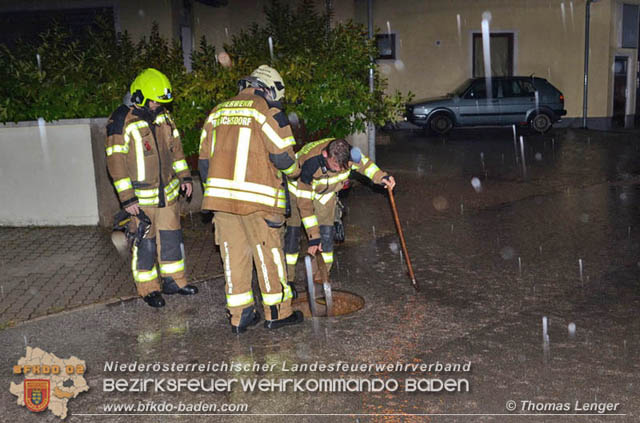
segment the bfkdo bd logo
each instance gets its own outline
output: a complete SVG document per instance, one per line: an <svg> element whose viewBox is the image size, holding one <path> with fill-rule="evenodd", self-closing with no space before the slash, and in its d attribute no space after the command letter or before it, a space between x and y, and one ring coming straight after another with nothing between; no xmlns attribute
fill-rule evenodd
<svg viewBox="0 0 640 423"><path fill-rule="evenodd" d="M33 412L40 412L46 410L50 399L50 380L46 379L24 379L24 399L26 407Z"/></svg>
<svg viewBox="0 0 640 423"><path fill-rule="evenodd" d="M25 356L20 358L17 365L13 366L13 375L21 375L25 378L20 383L10 382L10 391L16 398L17 405L22 406L33 412L41 412L48 410L61 419L66 419L68 411L67 406L69 401L77 397L80 393L88 391L89 387L84 377L86 370L86 362L73 356L67 359L60 358L41 349L27 346Z"/></svg>

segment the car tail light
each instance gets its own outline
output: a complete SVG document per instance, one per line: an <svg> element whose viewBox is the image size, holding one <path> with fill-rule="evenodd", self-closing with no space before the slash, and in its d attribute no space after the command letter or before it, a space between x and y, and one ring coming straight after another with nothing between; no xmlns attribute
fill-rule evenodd
<svg viewBox="0 0 640 423"><path fill-rule="evenodd" d="M561 102L562 100L564 103L564 97L561 93L559 98Z"/></svg>

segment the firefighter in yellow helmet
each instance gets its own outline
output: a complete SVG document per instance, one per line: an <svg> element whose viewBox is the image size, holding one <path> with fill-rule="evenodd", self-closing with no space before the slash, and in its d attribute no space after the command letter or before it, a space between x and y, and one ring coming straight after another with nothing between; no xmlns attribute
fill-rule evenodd
<svg viewBox="0 0 640 423"><path fill-rule="evenodd" d="M215 242L220 247L226 278L225 289L227 308L233 333L241 333L261 320L255 307L251 282L254 263L259 281L265 318L264 327L271 329L303 322L302 313L291 309L292 293L287 281L281 234L285 219L286 195L283 175L295 177L300 173L293 149L295 142L289 122L279 101L284 95L284 84L277 70L262 64L250 75L239 82L240 91L237 96L216 106L208 117L202 131L199 159L199 170L204 186L203 210L214 210Z"/></svg>
<svg viewBox="0 0 640 423"><path fill-rule="evenodd" d="M185 257L178 202L179 193L181 189L190 197L192 190L192 180L190 171L184 157L179 133L168 111L163 105L173 100L171 85L166 76L156 69L148 68L139 73L130 87L131 104L123 104L110 116L107 128L106 152L108 169L121 204L125 211L133 216L130 230L133 234L140 225L149 224L142 239L137 240L132 247L132 270L138 293L151 307L161 307L166 304L160 292L169 295L175 294L190 295L197 293L197 287L188 284L185 275Z"/></svg>
<svg viewBox="0 0 640 423"><path fill-rule="evenodd" d="M301 169L301 174L297 181L289 181L289 191L292 201L292 213L287 222L284 245L288 271L288 279L294 290L295 268L298 259L301 225L304 225L308 238L308 253L314 255L320 250L328 272L333 264L334 219L338 192L342 189L352 170L364 175L376 183L392 190L395 186L395 179L382 170L370 159L361 153L358 148L353 148L346 140L328 138L305 145L297 154Z"/></svg>

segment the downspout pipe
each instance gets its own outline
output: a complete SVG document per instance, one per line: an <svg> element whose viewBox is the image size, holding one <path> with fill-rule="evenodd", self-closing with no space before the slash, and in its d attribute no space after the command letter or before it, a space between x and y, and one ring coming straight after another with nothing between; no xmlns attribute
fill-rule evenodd
<svg viewBox="0 0 640 423"><path fill-rule="evenodd" d="M586 0L585 21L585 41L584 64L584 76L583 99L583 112L582 127L587 129L588 98L588 81L589 61L590 39L590 7L592 2L598 0Z"/></svg>
<svg viewBox="0 0 640 423"><path fill-rule="evenodd" d="M370 158L374 161L376 160L375 147L375 126L372 122L368 122L368 153ZM374 39L373 16L373 0L368 0L367 6L368 18L368 33L369 39ZM373 68L374 64L374 59L372 56L371 61L371 67L369 71L369 87L370 93L374 93L374 72Z"/></svg>

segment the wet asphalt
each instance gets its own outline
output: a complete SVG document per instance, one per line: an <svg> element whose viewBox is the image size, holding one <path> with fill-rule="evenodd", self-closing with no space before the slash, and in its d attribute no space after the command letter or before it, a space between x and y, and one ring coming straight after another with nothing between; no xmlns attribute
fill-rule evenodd
<svg viewBox="0 0 640 423"><path fill-rule="evenodd" d="M523 135L524 163L519 138L508 128L458 131L447 137L428 137L418 131L390 132L391 144L377 149L377 163L397 177L396 199L419 289L418 293L411 287L385 192L357 183L344 198L347 241L336 248L336 262L332 274L334 287L360 295L365 301L364 309L342 317L308 319L304 324L271 332L259 325L241 336L231 335L224 312L223 280L213 279L200 284L201 293L192 298L168 298L168 307L154 311L137 300L102 306L95 306L29 321L0 332L0 348L2 421L57 421L48 411L37 417L17 405L7 386L22 379L11 374L11 368L24 353L25 345L41 348L64 358L72 355L87 361L90 391L70 401L68 421L303 421L448 422L487 421L578 422L637 421L640 414L640 260L640 189L640 156L638 134L556 129L545 136ZM196 392L124 393L104 392L105 378L151 378L356 378L399 382L399 389L370 392L246 392L240 388L220 393ZM247 403L249 411L222 415L106 415L105 404L150 402L180 403ZM220 363L225 362L275 364L272 371L108 373L105 361L140 362ZM395 370L289 372L292 364L341 362L353 364L433 364L431 371ZM406 392L409 379L467 380L469 392ZM470 364L470 371L446 371L435 368L436 363ZM596 408L609 405L616 408L600 414Z"/></svg>

